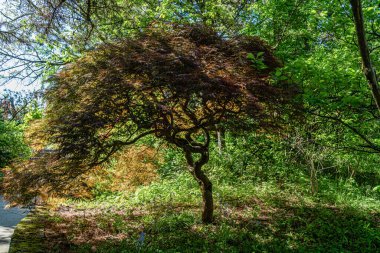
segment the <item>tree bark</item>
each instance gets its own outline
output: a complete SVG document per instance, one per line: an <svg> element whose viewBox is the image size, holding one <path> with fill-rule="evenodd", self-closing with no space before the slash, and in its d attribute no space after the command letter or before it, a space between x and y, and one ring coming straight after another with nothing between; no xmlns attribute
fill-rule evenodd
<svg viewBox="0 0 380 253"><path fill-rule="evenodd" d="M202 222L205 224L209 224L213 222L213 212L214 208L213 205L212 184L211 182L204 172L203 173L202 166L209 160L209 155L207 151L201 153L201 157L198 161L194 161L192 152L185 150L186 158L191 173L200 185L202 193L203 203Z"/></svg>
<svg viewBox="0 0 380 253"><path fill-rule="evenodd" d="M202 222L206 224L209 224L213 222L213 201L212 188L212 184L210 180L208 178L203 172L202 170L199 170L200 174L204 174L202 175L197 175L197 179L202 182L201 183L201 184L203 203Z"/></svg>
<svg viewBox="0 0 380 253"><path fill-rule="evenodd" d="M380 93L378 85L377 77L371 61L370 56L368 45L365 33L364 21L362 9L361 0L350 0L351 5L354 18L359 47L363 65L363 71L366 78L370 87L374 100L378 110L380 111Z"/></svg>

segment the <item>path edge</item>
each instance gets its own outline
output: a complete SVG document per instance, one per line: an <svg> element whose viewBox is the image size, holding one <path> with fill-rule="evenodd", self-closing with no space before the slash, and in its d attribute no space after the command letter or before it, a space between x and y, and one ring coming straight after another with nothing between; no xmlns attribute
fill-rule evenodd
<svg viewBox="0 0 380 253"><path fill-rule="evenodd" d="M44 226L42 218L46 216L46 212L42 209L38 208L33 210L24 217L17 225L11 238L9 249L9 253L41 253L45 252L43 247L45 235L44 230Z"/></svg>

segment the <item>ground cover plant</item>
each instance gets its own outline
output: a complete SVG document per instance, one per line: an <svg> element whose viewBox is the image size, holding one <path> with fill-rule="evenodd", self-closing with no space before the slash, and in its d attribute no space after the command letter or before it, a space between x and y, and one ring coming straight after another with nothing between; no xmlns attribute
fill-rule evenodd
<svg viewBox="0 0 380 253"><path fill-rule="evenodd" d="M318 192L313 194L311 184L309 166L294 163L292 152L282 153L265 150L258 152L253 159L250 151L256 150L255 142L259 136L254 134L249 138L232 138L227 134L226 139L227 147L225 151L233 161L245 159L251 174L228 173L242 168L241 164L229 163L227 159L216 156L205 166L205 170L214 182L215 206L215 219L212 224L204 226L199 216L201 195L195 181L179 167L187 165L180 151L175 148L166 148L160 152L165 158L157 169L161 176L159 180L131 191L110 191L105 185L97 188L94 199L85 201L76 199L68 200L51 213L46 222L47 249L58 252L63 249L72 252L162 252L292 252L356 252L376 252L380 246L379 207L380 199L379 193L373 190L375 185L369 181L362 181L361 168L355 169L356 173L348 172L344 164L336 160L334 171L318 171ZM371 166L372 159L366 159L360 156L347 158L366 160L365 166ZM210 152L219 153L217 145L213 144ZM331 166L330 160L322 159L322 164ZM260 169L255 163L266 164L265 169ZM380 176L378 171L368 177ZM271 159L276 156L277 163Z"/></svg>

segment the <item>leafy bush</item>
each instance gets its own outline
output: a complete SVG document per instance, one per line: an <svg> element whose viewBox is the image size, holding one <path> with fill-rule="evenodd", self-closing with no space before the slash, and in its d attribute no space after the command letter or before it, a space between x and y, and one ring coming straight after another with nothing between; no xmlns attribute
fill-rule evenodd
<svg viewBox="0 0 380 253"><path fill-rule="evenodd" d="M23 132L22 127L14 122L10 122L0 119L0 168L1 168L7 165L14 159L18 157L23 158L27 157L29 154L29 150L24 142L23 137Z"/></svg>

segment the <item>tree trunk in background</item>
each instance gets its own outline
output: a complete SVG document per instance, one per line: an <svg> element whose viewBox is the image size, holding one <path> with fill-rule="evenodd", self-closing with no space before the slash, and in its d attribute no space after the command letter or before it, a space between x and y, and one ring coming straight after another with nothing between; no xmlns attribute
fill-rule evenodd
<svg viewBox="0 0 380 253"><path fill-rule="evenodd" d="M217 137L218 151L220 155L222 154L223 150L225 147L225 131L222 127L216 126L217 133Z"/></svg>
<svg viewBox="0 0 380 253"><path fill-rule="evenodd" d="M313 159L311 159L310 176L310 181L311 191L312 195L313 195L317 194L318 190L318 184L317 171L315 167L315 164Z"/></svg>
<svg viewBox="0 0 380 253"><path fill-rule="evenodd" d="M376 74L371 62L369 50L365 32L364 21L361 2L360 0L350 0L351 5L355 23L356 31L358 39L358 43L362 60L363 66L363 71L366 78L370 87L374 100L378 110L380 111L380 95L377 78Z"/></svg>
<svg viewBox="0 0 380 253"><path fill-rule="evenodd" d="M213 222L213 211L214 209L213 204L212 187L212 183L203 171L202 166L208 161L209 157L208 151L201 153L201 157L198 161L194 162L192 155L190 151L185 150L186 158L191 173L200 185L202 193L203 203L202 222L205 224L209 224Z"/></svg>

